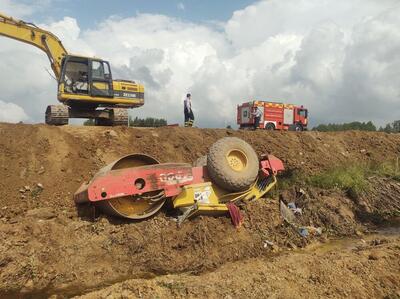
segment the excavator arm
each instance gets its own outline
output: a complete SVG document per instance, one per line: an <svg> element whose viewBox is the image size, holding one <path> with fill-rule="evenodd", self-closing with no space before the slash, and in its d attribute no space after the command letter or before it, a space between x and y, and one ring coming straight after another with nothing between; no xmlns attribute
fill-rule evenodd
<svg viewBox="0 0 400 299"><path fill-rule="evenodd" d="M62 59L68 54L62 43L55 35L38 27L31 23L27 23L23 21L14 19L0 13L0 35L1 35L30 44L44 51L47 55L50 61L51 66L56 77L59 81L61 75Z"/></svg>

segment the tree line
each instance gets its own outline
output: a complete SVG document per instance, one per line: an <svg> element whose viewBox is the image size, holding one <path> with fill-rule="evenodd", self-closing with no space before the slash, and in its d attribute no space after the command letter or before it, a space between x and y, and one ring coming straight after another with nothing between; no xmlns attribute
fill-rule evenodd
<svg viewBox="0 0 400 299"><path fill-rule="evenodd" d="M379 130L371 121L365 122L358 122L358 121L346 123L338 124L333 123L325 124L321 124L317 126L312 129L314 131L326 132L341 131L353 130L366 131L378 131L390 133L400 133L400 119L395 121L387 124L383 127L379 127Z"/></svg>
<svg viewBox="0 0 400 299"><path fill-rule="evenodd" d="M156 118L148 117L143 119L138 117L135 117L133 120L132 117L129 117L129 126L138 127L158 127L165 126L167 125L167 121L164 119L160 118Z"/></svg>
<svg viewBox="0 0 400 299"><path fill-rule="evenodd" d="M136 118L129 117L129 126L138 127L158 127L165 126L167 125L167 121L165 119L148 117L147 118L143 118L135 117ZM89 119L82 123L86 126L93 126L95 125L95 121L93 119Z"/></svg>

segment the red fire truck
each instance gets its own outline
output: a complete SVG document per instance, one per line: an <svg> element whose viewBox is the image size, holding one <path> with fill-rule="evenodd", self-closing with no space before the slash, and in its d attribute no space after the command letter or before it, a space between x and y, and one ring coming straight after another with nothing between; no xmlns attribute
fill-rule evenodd
<svg viewBox="0 0 400 299"><path fill-rule="evenodd" d="M237 106L237 123L240 129L249 129L254 127L254 120L253 111L257 108L261 110L262 114L258 128L270 130L289 130L302 131L307 129L308 119L308 110L302 106L296 106L292 104L287 104L274 102L260 101L250 101Z"/></svg>

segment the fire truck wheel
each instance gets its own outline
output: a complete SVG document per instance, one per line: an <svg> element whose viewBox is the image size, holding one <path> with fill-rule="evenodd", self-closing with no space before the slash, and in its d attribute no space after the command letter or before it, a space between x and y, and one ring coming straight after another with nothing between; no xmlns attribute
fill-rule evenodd
<svg viewBox="0 0 400 299"><path fill-rule="evenodd" d="M235 137L225 137L214 143L210 148L207 157L207 170L212 181L224 189L230 191L242 191L248 189L255 180L258 174L259 166L259 161L257 155L252 147L244 141Z"/></svg>
<svg viewBox="0 0 400 299"><path fill-rule="evenodd" d="M296 124L295 127L295 131L303 131L303 128L301 124Z"/></svg>
<svg viewBox="0 0 400 299"><path fill-rule="evenodd" d="M265 127L266 130L274 130L275 129L275 125L272 123L267 123Z"/></svg>
<svg viewBox="0 0 400 299"><path fill-rule="evenodd" d="M208 165L207 164L207 155L206 155L199 157L193 164L194 167L199 167Z"/></svg>

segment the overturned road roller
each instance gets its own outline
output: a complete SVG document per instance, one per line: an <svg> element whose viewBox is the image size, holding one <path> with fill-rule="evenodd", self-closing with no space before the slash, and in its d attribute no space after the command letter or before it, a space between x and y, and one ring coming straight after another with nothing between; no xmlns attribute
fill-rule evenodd
<svg viewBox="0 0 400 299"><path fill-rule="evenodd" d="M84 183L73 196L76 204L91 203L100 208L104 213L130 219L138 220L150 217L159 211L167 200L172 200L172 207L181 211L178 222L199 214L216 215L232 212L231 207L236 203L258 199L265 195L277 182L276 175L284 169L282 161L272 155L264 155L259 159L253 148L247 142L235 137L227 137L219 140L211 146L207 155L198 159L193 166L186 163L160 163L155 158L142 154L134 154L123 157L101 169L92 179L89 183Z"/></svg>

